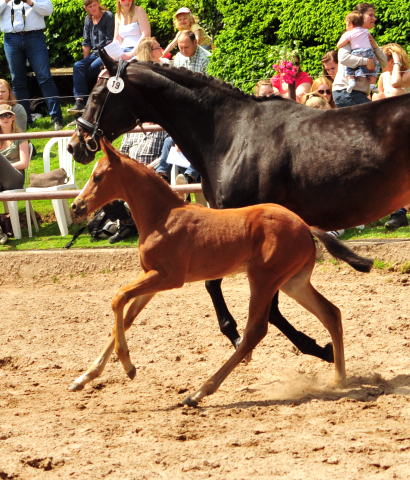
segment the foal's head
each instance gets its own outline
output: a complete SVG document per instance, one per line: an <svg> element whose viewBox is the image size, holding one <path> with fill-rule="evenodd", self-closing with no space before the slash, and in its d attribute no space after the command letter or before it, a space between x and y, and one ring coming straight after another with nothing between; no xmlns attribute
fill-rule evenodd
<svg viewBox="0 0 410 480"><path fill-rule="evenodd" d="M77 217L83 217L96 210L112 200L120 198L123 190L123 168L115 168L122 163L122 156L115 149L104 137L101 141L102 148L106 156L97 162L89 179L77 198L76 198L71 207Z"/></svg>

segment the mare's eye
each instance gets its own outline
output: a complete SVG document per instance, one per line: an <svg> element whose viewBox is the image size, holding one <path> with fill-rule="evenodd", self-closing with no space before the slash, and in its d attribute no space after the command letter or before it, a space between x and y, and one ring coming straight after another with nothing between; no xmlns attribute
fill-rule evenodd
<svg viewBox="0 0 410 480"><path fill-rule="evenodd" d="M94 176L94 182L96 183L100 183L102 181L103 177L102 175L97 174L95 175Z"/></svg>

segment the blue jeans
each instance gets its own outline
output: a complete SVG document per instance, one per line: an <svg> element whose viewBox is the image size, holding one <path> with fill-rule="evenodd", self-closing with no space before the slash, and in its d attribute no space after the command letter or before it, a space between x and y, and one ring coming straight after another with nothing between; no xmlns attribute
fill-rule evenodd
<svg viewBox="0 0 410 480"><path fill-rule="evenodd" d="M353 90L350 94L345 90L333 90L332 93L333 98L337 107L339 108L353 106L370 102L365 93L359 91Z"/></svg>
<svg viewBox="0 0 410 480"><path fill-rule="evenodd" d="M8 33L4 34L4 47L11 74L13 92L18 100L26 99L28 100L19 102L23 105L27 113L28 122L30 123L31 119L31 113L28 98L29 100L30 96L27 84L27 74L26 59L28 60L36 75L36 77L44 97L53 97L45 99L49 113L54 121L63 119L61 110L58 90L52 77L50 71L49 57L44 32L42 31L34 31L23 35Z"/></svg>
<svg viewBox="0 0 410 480"><path fill-rule="evenodd" d="M103 63L101 58L92 53L86 57L75 63L73 67L73 73L74 95L75 99L82 98L86 104L89 91L88 88L88 84L89 80L97 78L101 70Z"/></svg>
<svg viewBox="0 0 410 480"><path fill-rule="evenodd" d="M160 163L156 169L156 173L161 173L166 174L169 180L172 168L172 164L167 163L168 156L170 151L171 147L175 146L175 143L171 137L167 137L162 148L161 159ZM182 167L176 167L180 170L186 175L190 175L194 178L195 182L198 182L199 174L191 165L185 169Z"/></svg>

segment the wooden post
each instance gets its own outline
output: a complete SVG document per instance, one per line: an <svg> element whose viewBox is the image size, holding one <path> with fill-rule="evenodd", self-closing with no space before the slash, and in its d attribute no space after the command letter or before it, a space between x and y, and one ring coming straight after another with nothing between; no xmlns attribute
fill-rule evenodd
<svg viewBox="0 0 410 480"><path fill-rule="evenodd" d="M295 101L296 101L296 82L291 83L293 84L288 84L289 96L289 98Z"/></svg>

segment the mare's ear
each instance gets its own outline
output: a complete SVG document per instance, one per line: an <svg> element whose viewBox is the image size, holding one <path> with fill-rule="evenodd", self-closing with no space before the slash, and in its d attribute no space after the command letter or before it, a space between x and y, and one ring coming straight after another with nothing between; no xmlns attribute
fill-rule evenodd
<svg viewBox="0 0 410 480"><path fill-rule="evenodd" d="M114 61L106 52L104 48L98 47L99 54L101 59L102 60L104 65L108 70L111 75L115 75L117 71L118 67L118 62Z"/></svg>
<svg viewBox="0 0 410 480"><path fill-rule="evenodd" d="M110 161L118 161L120 160L120 156L119 152L115 149L111 142L110 143L106 137L101 138L101 147L104 152Z"/></svg>

